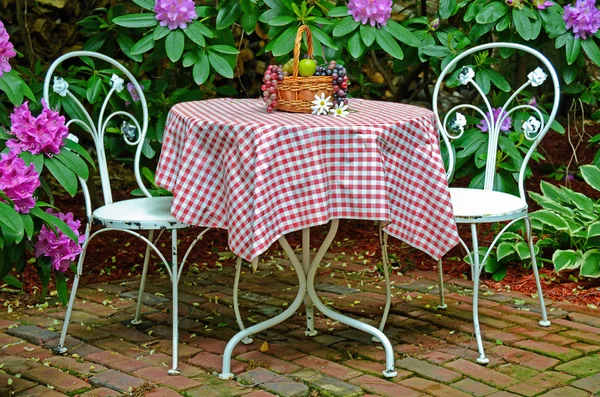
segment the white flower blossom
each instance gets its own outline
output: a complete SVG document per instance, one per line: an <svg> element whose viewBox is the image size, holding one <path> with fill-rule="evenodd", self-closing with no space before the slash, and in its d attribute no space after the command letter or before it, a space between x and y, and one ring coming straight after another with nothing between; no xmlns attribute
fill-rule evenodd
<svg viewBox="0 0 600 397"><path fill-rule="evenodd" d="M53 91L62 97L65 97L67 94L69 85L63 78L56 76L54 77L53 90Z"/></svg>
<svg viewBox="0 0 600 397"><path fill-rule="evenodd" d="M547 76L547 74L539 67L536 68L536 69L528 74L528 79L530 83L531 81L531 85L535 87L540 85L546 80Z"/></svg>
<svg viewBox="0 0 600 397"><path fill-rule="evenodd" d="M113 74L110 81L110 85L118 92L120 92L123 90L124 86L124 80L115 74Z"/></svg>
<svg viewBox="0 0 600 397"><path fill-rule="evenodd" d="M343 103L337 103L334 107L334 108L330 110L334 117L341 116L339 117L344 117L348 115L350 113L347 111L348 105L346 105L342 102Z"/></svg>
<svg viewBox="0 0 600 397"><path fill-rule="evenodd" d="M541 122L535 117L534 116L530 116L528 120L523 123L522 128L524 133L528 136L534 136L539 130L541 126Z"/></svg>
<svg viewBox="0 0 600 397"><path fill-rule="evenodd" d="M312 111L312 114L319 115L328 114L331 107L333 105L331 101L331 97L325 98L325 94L321 92L321 95L315 95L315 99L312 102L313 106L311 107Z"/></svg>
<svg viewBox="0 0 600 397"><path fill-rule="evenodd" d="M462 85L466 85L475 77L475 73L473 69L469 67L463 67L458 77Z"/></svg>

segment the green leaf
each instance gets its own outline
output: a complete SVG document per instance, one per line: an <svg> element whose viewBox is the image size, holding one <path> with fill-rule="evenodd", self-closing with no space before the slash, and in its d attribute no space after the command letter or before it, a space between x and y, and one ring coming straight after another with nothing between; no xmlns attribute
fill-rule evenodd
<svg viewBox="0 0 600 397"><path fill-rule="evenodd" d="M499 135L499 145L502 151L503 152L508 155L508 156L517 160L521 160L522 158L521 154L515 146L515 143L509 138L505 136L501 135L500 137Z"/></svg>
<svg viewBox="0 0 600 397"><path fill-rule="evenodd" d="M259 18L259 10L255 6L251 12L243 12L241 16L240 21L242 27L247 34L254 32L256 26Z"/></svg>
<svg viewBox="0 0 600 397"><path fill-rule="evenodd" d="M5 283L15 288L21 289L22 287L22 282L15 277L14 275L10 274L8 274L1 280Z"/></svg>
<svg viewBox="0 0 600 397"><path fill-rule="evenodd" d="M126 56L137 62L141 62L143 59L143 57L139 55L135 55L130 52L135 44L133 40L129 35L119 34L117 37L117 41L121 49Z"/></svg>
<svg viewBox="0 0 600 397"><path fill-rule="evenodd" d="M523 260L530 259L531 257L529 249L528 244L524 242L517 242L516 245L516 250L520 259ZM534 246L534 254L537 254L536 249L537 247ZM539 247L538 250L539 252Z"/></svg>
<svg viewBox="0 0 600 397"><path fill-rule="evenodd" d="M74 172L78 176L85 180L87 180L89 176L89 171L87 166L85 162L76 154L67 148L63 147L58 155L55 155L54 158L57 159Z"/></svg>
<svg viewBox="0 0 600 397"><path fill-rule="evenodd" d="M581 43L579 38L575 38L571 33L567 33L566 48L566 56L567 62L570 66L576 60L579 55L580 51Z"/></svg>
<svg viewBox="0 0 600 397"><path fill-rule="evenodd" d="M540 181L540 188L543 194L548 198L554 201L563 202L567 201L567 198L563 191L560 188L545 181Z"/></svg>
<svg viewBox="0 0 600 397"><path fill-rule="evenodd" d="M446 47L438 45L427 45L423 47L422 48L422 52L426 55L433 57L443 58L452 54L451 50Z"/></svg>
<svg viewBox="0 0 600 397"><path fill-rule="evenodd" d="M224 45L218 44L219 45L214 45L210 47L210 49L221 53L234 55L239 54L239 50L234 47L228 45Z"/></svg>
<svg viewBox="0 0 600 397"><path fill-rule="evenodd" d="M564 189L565 193L569 199L575 206L581 210L590 214L594 214L594 202L589 198L583 194L573 191L569 189Z"/></svg>
<svg viewBox="0 0 600 397"><path fill-rule="evenodd" d="M503 75L492 69L486 69L492 83L501 90L505 92L509 92L511 89L510 85Z"/></svg>
<svg viewBox="0 0 600 397"><path fill-rule="evenodd" d="M580 267L582 262L582 256L581 251L567 250L559 250L561 249L555 251L552 257L552 261L554 265L555 271L559 272L563 270L575 269Z"/></svg>
<svg viewBox="0 0 600 397"><path fill-rule="evenodd" d="M594 165L586 165L579 167L582 174L583 178L586 182L589 185L593 188L600 191L600 168Z"/></svg>
<svg viewBox="0 0 600 397"><path fill-rule="evenodd" d="M165 43L165 47L166 53L169 59L174 63L178 61L182 56L185 44L185 35L181 30L177 29L172 31L166 38Z"/></svg>
<svg viewBox="0 0 600 397"><path fill-rule="evenodd" d="M582 41L581 42L581 46L586 54L592 62L596 64L596 66L600 66L600 50L597 45L593 39L587 39Z"/></svg>
<svg viewBox="0 0 600 397"><path fill-rule="evenodd" d="M131 28L136 28L153 27L159 24L156 18L154 13L140 13L138 14L132 14L120 16L113 19L112 22L120 26Z"/></svg>
<svg viewBox="0 0 600 397"><path fill-rule="evenodd" d="M45 162L45 166L56 179L70 195L72 197L76 194L77 190L77 179L75 173L59 161L53 158L46 158Z"/></svg>
<svg viewBox="0 0 600 397"><path fill-rule="evenodd" d="M101 32L94 35L87 40L84 44L83 49L89 51L97 51L103 46L106 41L107 37L108 39L108 34L105 32Z"/></svg>
<svg viewBox="0 0 600 397"><path fill-rule="evenodd" d="M221 30L227 28L233 24L239 17L242 13L242 9L240 3L236 0L235 1L229 0L225 0L227 1L222 1L219 5L220 8L217 15L216 22L216 29Z"/></svg>
<svg viewBox="0 0 600 397"><path fill-rule="evenodd" d="M503 2L493 1L482 8L480 12L477 14L475 19L477 23L481 24L485 24L495 22L502 17L508 12L508 6Z"/></svg>
<svg viewBox="0 0 600 397"><path fill-rule="evenodd" d="M595 237L600 236L600 222L596 222L589 225L587 235L587 239L589 239Z"/></svg>
<svg viewBox="0 0 600 397"><path fill-rule="evenodd" d="M73 241L78 242L77 236L73 230L63 221L59 218L54 215L44 212L40 207L35 207L30 210L30 214L38 218L46 223L51 229L56 230L57 228Z"/></svg>
<svg viewBox="0 0 600 397"><path fill-rule="evenodd" d="M155 44L155 40L152 35L148 34L144 36L131 48L131 52L133 55L137 55L145 53L154 48Z"/></svg>
<svg viewBox="0 0 600 397"><path fill-rule="evenodd" d="M155 6L155 1L153 0L133 0L134 3L143 8L149 10L153 10Z"/></svg>
<svg viewBox="0 0 600 397"><path fill-rule="evenodd" d="M504 266L500 268L499 269L499 270L492 275L493 280L497 281L498 282L502 281L505 277L507 273L508 269L508 266Z"/></svg>
<svg viewBox="0 0 600 397"><path fill-rule="evenodd" d="M397 40L402 43L406 44L413 47L418 47L421 45L421 41L410 31L400 24L392 20L389 20L383 29L389 33Z"/></svg>
<svg viewBox="0 0 600 397"><path fill-rule="evenodd" d="M344 17L349 15L349 12L347 6L338 6L340 7L335 7L330 10L327 14L328 17Z"/></svg>
<svg viewBox="0 0 600 397"><path fill-rule="evenodd" d="M376 32L376 28L369 25L361 25L360 28L360 34L362 39L364 43L367 47L370 47L375 40Z"/></svg>
<svg viewBox="0 0 600 397"><path fill-rule="evenodd" d="M234 73L232 68L229 64L226 59L214 52L208 52L208 58L211 65L215 71L224 77L229 78L234 78Z"/></svg>
<svg viewBox="0 0 600 397"><path fill-rule="evenodd" d="M152 35L154 40L156 41L161 39L167 36L171 31L167 26L162 26L158 25L154 30Z"/></svg>
<svg viewBox="0 0 600 397"><path fill-rule="evenodd" d="M33 236L34 230L34 226L33 221L30 215L28 214L20 214L23 221L25 233L26 233L28 239L31 240Z"/></svg>
<svg viewBox="0 0 600 397"><path fill-rule="evenodd" d="M55 275L56 285L57 294L63 306L67 306L69 299L69 293L64 273L59 271L55 271Z"/></svg>
<svg viewBox="0 0 600 397"><path fill-rule="evenodd" d="M8 232L15 237L15 242L17 243L21 241L24 236L24 230L25 226L22 219L19 215L14 209L4 202L0 202L0 225L2 229L2 232Z"/></svg>
<svg viewBox="0 0 600 397"><path fill-rule="evenodd" d="M94 169L96 169L95 164L92 158L88 152L80 145L76 142L73 141L69 139L67 139L65 145L65 147L77 153L91 164Z"/></svg>
<svg viewBox="0 0 600 397"><path fill-rule="evenodd" d="M532 39L533 33L533 25L524 11L514 8L512 13L513 17L513 21L515 25L516 30L523 39L527 41Z"/></svg>
<svg viewBox="0 0 600 397"><path fill-rule="evenodd" d="M295 26L291 26L285 30L278 38L273 41L273 45L271 51L274 56L279 56L284 55L289 53L293 50L295 35L296 37L297 27Z"/></svg>
<svg viewBox="0 0 600 397"><path fill-rule="evenodd" d="M198 85L202 85L206 81L209 76L210 72L210 66L208 58L206 54L201 54L198 59L198 60L194 65L192 74L195 82Z"/></svg>
<svg viewBox="0 0 600 397"><path fill-rule="evenodd" d="M581 260L582 264L580 270L580 275L586 277L592 278L596 278L600 277L600 250L596 249L592 249L585 252Z"/></svg>
<svg viewBox="0 0 600 397"><path fill-rule="evenodd" d="M553 212L546 210L540 210L531 214L530 217L532 219L540 222L553 228L558 231L563 230L568 230L568 224L559 216Z"/></svg>
<svg viewBox="0 0 600 397"><path fill-rule="evenodd" d="M355 18L348 16L338 22L334 28L332 33L334 37L338 37L343 36L352 32L357 29L360 24L353 19Z"/></svg>
<svg viewBox="0 0 600 397"><path fill-rule="evenodd" d="M457 1L455 0L441 0L439 4L439 15L441 19L447 19L453 15L455 10L457 6Z"/></svg>
<svg viewBox="0 0 600 397"><path fill-rule="evenodd" d="M496 252L496 256L498 261L499 261L511 255L516 252L515 246L513 243L507 242L501 242L500 244L499 242Z"/></svg>
<svg viewBox="0 0 600 397"><path fill-rule="evenodd" d="M17 76L15 71L13 70L6 73L0 78L0 90L5 92L10 102L15 106L21 105L23 101L24 96L23 89L24 82Z"/></svg>
<svg viewBox="0 0 600 397"><path fill-rule="evenodd" d="M348 41L348 49L350 54L353 58L357 59L361 57L365 50L365 46L361 39L359 31L356 31L350 38Z"/></svg>
<svg viewBox="0 0 600 397"><path fill-rule="evenodd" d="M184 31L185 35L201 47L205 47L206 43L202 30L199 26L199 25L203 25L199 22L195 22L195 23L188 25L188 26Z"/></svg>
<svg viewBox="0 0 600 397"><path fill-rule="evenodd" d="M269 25L272 26L284 26L297 21L297 18L287 15L281 15L276 17L269 20Z"/></svg>
<svg viewBox="0 0 600 397"><path fill-rule="evenodd" d="M86 96L89 103L92 104L96 103L98 100L102 91L102 81L100 77L94 73L88 81L87 85Z"/></svg>
<svg viewBox="0 0 600 397"><path fill-rule="evenodd" d="M336 50L339 48L335 41L327 34L321 29L318 27L314 25L310 25L310 28L314 37L326 46L332 49ZM315 53L318 53L319 49L315 49Z"/></svg>
<svg viewBox="0 0 600 397"><path fill-rule="evenodd" d="M29 152L25 151L24 151L19 154L19 157L23 159L25 161L26 165L34 164L35 169L37 173L41 173L43 169L44 159L44 155L42 154L34 155Z"/></svg>
<svg viewBox="0 0 600 397"><path fill-rule="evenodd" d="M378 30L376 33L376 42L380 45L382 49L395 58L402 60L404 56L402 50L398 44L390 34L382 30Z"/></svg>

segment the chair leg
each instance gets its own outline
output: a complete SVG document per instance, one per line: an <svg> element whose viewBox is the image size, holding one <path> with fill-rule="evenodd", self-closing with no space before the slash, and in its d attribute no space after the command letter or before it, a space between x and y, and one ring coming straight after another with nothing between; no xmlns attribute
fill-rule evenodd
<svg viewBox="0 0 600 397"><path fill-rule="evenodd" d="M447 308L447 304L445 304L444 295L444 282L442 264L442 259L441 257L438 261L439 284L439 291L440 303L436 307L440 310L444 310Z"/></svg>
<svg viewBox="0 0 600 397"><path fill-rule="evenodd" d="M144 259L143 270L140 283L138 298L135 315L134 319L131 322L132 325L138 325L142 323L140 319L141 310L143 299L145 285L150 257L151 247L150 245L147 245ZM148 234L148 240L153 241L154 230L150 230Z"/></svg>
<svg viewBox="0 0 600 397"><path fill-rule="evenodd" d="M481 271L479 260L479 250L477 236L477 229L476 224L471 224L471 229L473 249L473 280L474 284L473 289L473 318L474 328L478 349L480 355L476 362L483 365L489 364L489 359L485 357L478 315L478 311L479 279Z"/></svg>
<svg viewBox="0 0 600 397"><path fill-rule="evenodd" d="M91 230L91 223L86 224L85 238L84 243L80 254L76 271L67 308L59 342L54 351L59 354L65 354L68 350L65 345L65 341L67 334L71 316L76 296L77 289L82 271L85 256L89 242L89 238Z"/></svg>
<svg viewBox="0 0 600 397"><path fill-rule="evenodd" d="M245 327L241 318L239 309L238 296L239 282L242 262L242 258L238 257L236 261L236 271L233 289L233 303L236 319L241 332L246 328ZM247 345L253 343L253 337L247 336L242 339L242 343Z"/></svg>
<svg viewBox="0 0 600 397"><path fill-rule="evenodd" d="M383 314L379 328L380 331L383 332L387 319L389 315L389 311L391 304L391 289L389 273L389 259L388 255L387 246L388 234L380 228L380 240L382 252L382 261L384 273L385 282L386 286L386 302L384 308ZM372 337L372 341L378 343L381 341L376 336Z"/></svg>
<svg viewBox="0 0 600 397"><path fill-rule="evenodd" d="M310 297L307 293L304 298L304 302L306 313L306 328L305 335L308 336L313 337L318 335L318 331L315 329L314 320L314 306ZM302 264L305 275L306 273L307 275L311 265L310 254L310 228L306 228L302 230Z"/></svg>
<svg viewBox="0 0 600 397"><path fill-rule="evenodd" d="M173 312L172 336L172 368L168 370L168 375L179 375L180 371L178 368L178 344L179 340L178 323L178 286L179 278L177 248L177 229L172 229L171 233L172 247L172 272L171 276L172 286L172 308Z"/></svg>
<svg viewBox="0 0 600 397"><path fill-rule="evenodd" d="M539 325L543 327L548 327L552 324L548 319L543 296L543 292L540 280L539 273L535 256L532 238L532 230L531 221L529 217L524 217L526 229L527 239L530 253L532 261L532 265L537 287L539 301L540 303L540 308L542 316L542 320L539 321Z"/></svg>

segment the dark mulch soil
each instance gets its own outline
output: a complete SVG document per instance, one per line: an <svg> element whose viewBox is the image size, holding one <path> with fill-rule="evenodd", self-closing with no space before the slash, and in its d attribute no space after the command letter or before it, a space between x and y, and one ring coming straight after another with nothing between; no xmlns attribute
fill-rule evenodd
<svg viewBox="0 0 600 397"><path fill-rule="evenodd" d="M84 284L130 278L140 273L143 260L144 245L134 237L117 232L101 235L91 244L86 257L83 280ZM600 199L600 192L593 190L579 178L556 181L547 175L569 161L573 152L567 136L550 132L539 148L546 159L541 164L532 163L534 177L526 181L526 190L539 192L540 181L545 180L555 184L566 185L595 199ZM544 287L545 295L553 299L600 305L600 282L583 280L576 283L565 274L557 275L548 263L541 271L546 281ZM336 240L330 252L367 253L375 258L380 254L377 222L341 220ZM187 264L203 269L219 266L233 266L233 259L227 252L227 233L222 230L210 230L195 248ZM396 271L404 271L414 268L432 270L436 265L435 261L423 253L390 237L390 253L395 261ZM496 289L508 288L530 294L536 293L532 272L519 263L514 263L503 282L494 282L487 274L483 275L484 281L489 287ZM115 199L127 198L134 185L127 166L113 163L110 172L117 175L113 188ZM460 260L465 254L459 246L447 253L444 262L444 272L455 277L469 277L470 266ZM600 132L598 125L588 125L586 129L587 137L577 148L577 161L573 160L570 170L576 172L578 165L591 163L599 146L588 146L585 142L593 135ZM57 206L64 211L71 211L80 219L86 219L82 194L75 197L56 196ZM38 277L33 266L28 266L26 272L18 277L24 282L24 290L29 293L39 291ZM200 229L190 228L179 232L181 252L192 242ZM327 232L327 225L313 229L311 236L314 247L321 242ZM493 236L488 227L482 226L480 245L490 244ZM292 246L301 244L301 233L297 232L288 237ZM170 235L164 234L162 248L168 259ZM165 271L154 257L152 272ZM265 256L281 251L276 243ZM461 236L469 240L469 229L461 229ZM572 133L573 145L577 145L576 134ZM378 262L373 258L372 263Z"/></svg>

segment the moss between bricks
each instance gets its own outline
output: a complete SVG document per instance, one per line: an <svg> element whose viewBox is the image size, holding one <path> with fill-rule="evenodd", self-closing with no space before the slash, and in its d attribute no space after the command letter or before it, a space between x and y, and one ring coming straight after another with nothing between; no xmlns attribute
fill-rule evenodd
<svg viewBox="0 0 600 397"><path fill-rule="evenodd" d="M73 396L81 394L90 390L92 390L92 388L90 387L86 387L77 390L66 393L69 396Z"/></svg>

